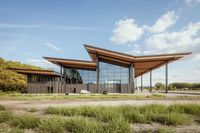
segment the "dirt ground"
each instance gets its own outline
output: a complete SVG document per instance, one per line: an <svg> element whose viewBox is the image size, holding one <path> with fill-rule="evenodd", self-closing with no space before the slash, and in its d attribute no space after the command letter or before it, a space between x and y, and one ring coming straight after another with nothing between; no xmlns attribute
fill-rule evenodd
<svg viewBox="0 0 200 133"><path fill-rule="evenodd" d="M165 105L178 104L200 104L200 100L174 100L166 99L158 100L160 99L154 100L151 99L147 100L120 100L116 99L112 100L113 99L105 100L85 99L61 100L11 100L7 99L9 100L0 100L0 105L3 105L16 114L16 115L20 114L28 113L37 115L42 116L44 112L44 109L50 106L73 106L90 105L95 106L100 105L109 106L128 105L134 105L138 106L150 104L161 104ZM175 126L165 126L176 131L177 132L194 132L199 131L200 133L200 128L199 124L195 123L191 125L179 126L173 127ZM136 130L134 131L138 131L142 129L147 130L151 130L155 128L163 127L163 126L156 123L151 123L153 124L133 124L132 127ZM36 108L37 112L32 113L27 111L31 108ZM177 96L177 93L172 96Z"/></svg>

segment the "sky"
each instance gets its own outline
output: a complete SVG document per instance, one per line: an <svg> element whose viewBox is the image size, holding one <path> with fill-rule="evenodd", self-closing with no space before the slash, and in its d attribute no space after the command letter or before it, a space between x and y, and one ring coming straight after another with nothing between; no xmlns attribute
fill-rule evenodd
<svg viewBox="0 0 200 133"><path fill-rule="evenodd" d="M0 57L9 60L18 61L46 68L54 68L55 70L59 69L54 65L46 61L41 57L46 56L71 59L76 59L91 60L83 45L87 44L133 55L146 55L170 53L185 52L192 52L192 55L175 62L169 64L169 82L200 82L200 0L126 0L0 0ZM165 67L153 71L153 83L165 81ZM149 72L143 76L144 84L149 85ZM137 83L140 84L140 78L137 78Z"/></svg>

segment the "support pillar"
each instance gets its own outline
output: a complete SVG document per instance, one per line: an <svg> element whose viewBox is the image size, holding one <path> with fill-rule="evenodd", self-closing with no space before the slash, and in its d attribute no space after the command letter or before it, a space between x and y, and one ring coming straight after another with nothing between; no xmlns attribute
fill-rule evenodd
<svg viewBox="0 0 200 133"><path fill-rule="evenodd" d="M62 85L63 77L63 66L61 64L60 69L60 75L61 73L60 80L60 87L58 89L58 93L60 93L62 89Z"/></svg>
<svg viewBox="0 0 200 133"><path fill-rule="evenodd" d="M166 70L165 68L166 72L165 70L165 77L166 75L165 80L166 85L165 89L165 93L168 93L168 62L166 62Z"/></svg>
<svg viewBox="0 0 200 133"><path fill-rule="evenodd" d="M129 74L130 78L129 79L129 83L131 86L131 92L134 93L135 91L134 80L135 74L134 70L134 66L132 63L129 69Z"/></svg>
<svg viewBox="0 0 200 133"><path fill-rule="evenodd" d="M141 75L141 92L143 92L143 75Z"/></svg>
<svg viewBox="0 0 200 133"><path fill-rule="evenodd" d="M99 89L99 59L97 54L96 56L96 82L97 88L96 92L98 93Z"/></svg>
<svg viewBox="0 0 200 133"><path fill-rule="evenodd" d="M152 92L152 70L150 70L150 92Z"/></svg>

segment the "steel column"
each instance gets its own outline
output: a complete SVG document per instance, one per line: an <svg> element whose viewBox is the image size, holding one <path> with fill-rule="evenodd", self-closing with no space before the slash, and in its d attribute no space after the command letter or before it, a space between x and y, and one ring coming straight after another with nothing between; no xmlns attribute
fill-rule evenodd
<svg viewBox="0 0 200 133"><path fill-rule="evenodd" d="M129 84L131 85L131 89L134 94L135 90L134 81L134 74L135 76L134 72L135 73L134 69L134 65L132 63L129 69Z"/></svg>
<svg viewBox="0 0 200 133"><path fill-rule="evenodd" d="M165 78L166 82L165 80L166 85L165 89L165 93L168 93L168 62L166 62L166 67L165 71L166 69L165 74L166 77Z"/></svg>
<svg viewBox="0 0 200 133"><path fill-rule="evenodd" d="M96 80L97 88L97 92L98 94L99 86L99 59L97 54L96 56Z"/></svg>
<svg viewBox="0 0 200 133"><path fill-rule="evenodd" d="M150 70L150 92L152 92L152 70Z"/></svg>
<svg viewBox="0 0 200 133"><path fill-rule="evenodd" d="M60 80L60 89L58 89L58 93L61 92L62 88L63 75L63 66L61 64L60 69L60 75L61 73Z"/></svg>
<svg viewBox="0 0 200 133"><path fill-rule="evenodd" d="M143 75L141 75L141 92L143 92Z"/></svg>

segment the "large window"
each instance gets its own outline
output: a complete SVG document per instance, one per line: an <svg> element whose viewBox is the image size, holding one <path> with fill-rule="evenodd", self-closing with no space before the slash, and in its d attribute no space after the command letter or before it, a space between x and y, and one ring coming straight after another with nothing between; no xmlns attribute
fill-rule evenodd
<svg viewBox="0 0 200 133"><path fill-rule="evenodd" d="M66 83L69 84L95 84L96 82L96 71L88 70L74 69L66 68L64 69L64 73L66 76Z"/></svg>
<svg viewBox="0 0 200 133"><path fill-rule="evenodd" d="M112 84L116 83L123 84L128 84L129 82L129 68L127 68L111 64L103 62L99 62L99 71L100 69L99 76L99 80L100 84Z"/></svg>

